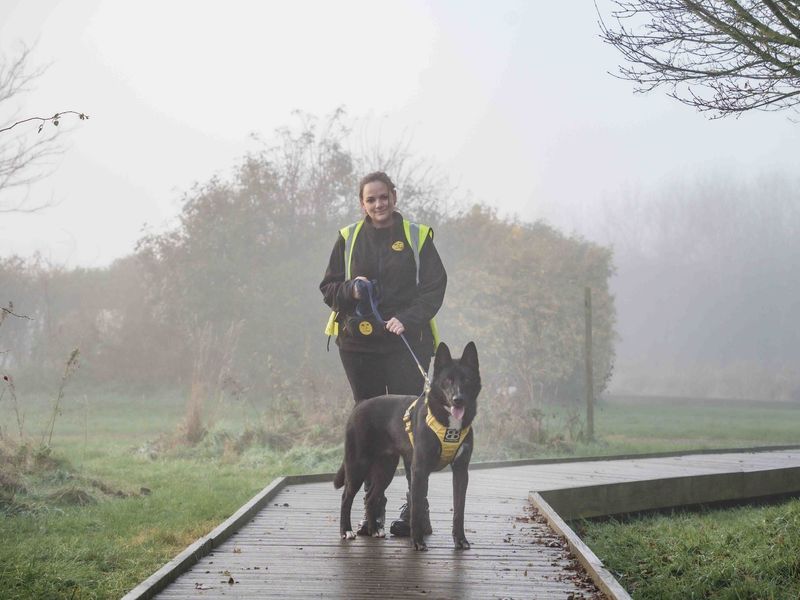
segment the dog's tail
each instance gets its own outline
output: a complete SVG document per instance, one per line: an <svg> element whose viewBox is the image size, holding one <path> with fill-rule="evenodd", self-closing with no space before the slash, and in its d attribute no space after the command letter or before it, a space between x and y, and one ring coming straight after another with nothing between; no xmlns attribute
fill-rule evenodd
<svg viewBox="0 0 800 600"><path fill-rule="evenodd" d="M338 489L342 488L345 482L345 467L344 463L343 463L336 474L334 480L334 489Z"/></svg>

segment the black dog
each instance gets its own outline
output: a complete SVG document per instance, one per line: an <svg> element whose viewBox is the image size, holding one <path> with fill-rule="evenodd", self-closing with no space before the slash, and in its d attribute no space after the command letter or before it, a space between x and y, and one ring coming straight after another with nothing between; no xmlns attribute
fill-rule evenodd
<svg viewBox="0 0 800 600"><path fill-rule="evenodd" d="M428 480L430 473L451 464L453 473L454 510L452 534L456 548L469 549L470 545L464 534L464 514L469 465L475 437L471 425L477 411L477 397L481 387L477 350L474 343L469 342L460 359L453 359L447 346L441 342L435 355L432 386L427 394L418 398L411 396L387 395L368 399L356 405L347 421L344 461L334 480L334 486L338 489L344 486L341 503L340 532L343 539L355 539L350 516L354 497L366 478L372 482L366 497L366 513L369 535L385 537L382 526L386 500L384 494L402 456L411 491L411 536L414 549L427 550L423 537L431 532L427 509Z"/></svg>

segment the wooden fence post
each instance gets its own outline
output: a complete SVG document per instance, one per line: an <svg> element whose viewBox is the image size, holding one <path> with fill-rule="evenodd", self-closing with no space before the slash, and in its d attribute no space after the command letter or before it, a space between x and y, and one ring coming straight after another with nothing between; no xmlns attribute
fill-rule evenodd
<svg viewBox="0 0 800 600"><path fill-rule="evenodd" d="M591 288L587 286L585 289L585 349L586 393L587 437L590 441L594 439L593 378L592 339L592 317L591 294Z"/></svg>

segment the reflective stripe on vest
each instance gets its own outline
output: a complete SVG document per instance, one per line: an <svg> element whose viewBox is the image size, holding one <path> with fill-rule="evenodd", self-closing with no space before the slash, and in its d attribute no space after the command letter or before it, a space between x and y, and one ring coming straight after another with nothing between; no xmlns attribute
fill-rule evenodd
<svg viewBox="0 0 800 600"><path fill-rule="evenodd" d="M363 225L364 219L343 228L339 232L345 240L344 259L345 257L345 280L349 280L351 277L352 254L355 238ZM339 325L337 320L338 312L332 310L327 322L324 333L329 336L338 336Z"/></svg>
<svg viewBox="0 0 800 600"><path fill-rule="evenodd" d="M355 240L360 230L364 223L364 220L362 220L340 229L340 233L343 237L345 241L345 248L344 252L345 264L345 280L351 279L351 274L352 254Z"/></svg>

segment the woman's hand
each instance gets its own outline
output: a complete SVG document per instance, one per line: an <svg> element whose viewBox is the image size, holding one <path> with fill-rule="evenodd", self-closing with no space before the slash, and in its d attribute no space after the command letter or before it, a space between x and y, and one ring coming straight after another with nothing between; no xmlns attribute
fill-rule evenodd
<svg viewBox="0 0 800 600"><path fill-rule="evenodd" d="M368 281L370 281L364 276L358 276L353 279L354 284L352 287L352 295L354 299L359 300L360 300L361 297L359 291L359 286L355 285L355 281L359 280Z"/></svg>
<svg viewBox="0 0 800 600"><path fill-rule="evenodd" d="M397 335L404 333L405 329L403 324L395 317L394 317L387 321L385 328L389 331Z"/></svg>

